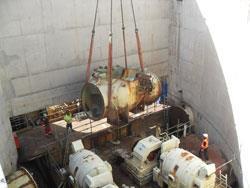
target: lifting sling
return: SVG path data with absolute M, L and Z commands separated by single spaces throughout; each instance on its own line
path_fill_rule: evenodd
M 127 65 L 127 56 L 126 47 L 125 32 L 124 18 L 123 13 L 123 0 L 120 0 L 121 7 L 121 11 L 122 25 L 123 39 L 124 52 L 125 64 L 125 68 L 127 69 L 128 68 Z
M 89 52 L 88 61 L 86 71 L 86 75 L 85 82 L 87 83 L 89 81 L 90 75 L 90 67 L 92 59 L 92 55 L 94 42 L 95 30 L 96 21 L 97 13 L 98 8 L 99 0 L 97 0 L 95 12 L 94 21 L 92 30 L 92 34 L 91 39 Z
M 113 4 L 112 2 L 114 1 L 110 0 L 111 2 L 110 19 L 110 32 L 109 37 L 108 54 L 108 76 L 107 74 L 108 80 L 108 112 L 111 108 L 111 104 L 112 90 L 112 8 Z
M 108 66 L 107 70 L 108 90 L 108 110 L 110 110 L 112 105 L 111 106 L 112 90 L 112 63 L 113 65 L 112 56 L 113 55 L 112 48 L 112 34 L 113 36 L 112 29 L 112 18 L 113 0 L 110 0 L 110 31 L 109 35 L 108 54 Z M 95 13 L 93 26 L 92 31 L 91 39 L 87 65 L 86 69 L 86 73 L 85 82 L 88 83 L 90 78 L 90 68 L 92 60 L 93 49 L 94 45 L 95 30 L 97 15 L 99 0 L 97 0 L 96 3 Z M 142 51 L 140 39 L 137 26 L 134 9 L 133 0 L 131 0 L 131 4 L 133 16 L 133 19 L 135 27 L 135 31 L 137 47 L 137 52 L 138 54 L 141 71 L 144 72 L 144 64 L 142 56 Z M 129 68 L 128 67 L 127 62 L 127 53 L 126 49 L 125 30 L 124 20 L 123 9 L 123 0 L 120 0 L 121 12 L 122 23 L 123 43 L 124 51 L 125 65 L 125 69 Z

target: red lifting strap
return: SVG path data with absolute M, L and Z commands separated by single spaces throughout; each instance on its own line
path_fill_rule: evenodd
M 123 40 L 124 53 L 125 63 L 125 69 L 129 68 L 127 66 L 127 55 L 126 46 L 125 31 L 124 19 L 123 12 L 123 0 L 120 0 L 121 7 L 121 11 L 122 25 Z
M 108 55 L 108 70 L 107 74 L 108 78 L 108 111 L 111 110 L 111 106 L 112 90 L 112 11 L 113 5 L 112 0 L 111 1 L 110 18 L 110 31 L 109 38 Z

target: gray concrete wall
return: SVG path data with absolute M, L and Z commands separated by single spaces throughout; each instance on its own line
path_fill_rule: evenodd
M 8 95 L 9 113 L 11 115 L 17 115 L 43 108 L 48 105 L 59 103 L 66 100 L 70 100 L 78 97 L 84 80 L 85 68 L 89 49 L 89 45 L 95 8 L 95 0 L 74 0 L 70 1 L 66 0 L 25 0 L 21 1 L 15 0 L 1 0 L 0 5 L 0 63 L 2 68 L 5 73 L 7 81 L 5 87 L 9 89 L 3 91 Z M 169 5 L 169 1 L 163 0 L 138 0 L 134 1 L 139 31 L 141 35 L 142 46 L 144 53 L 145 66 L 162 76 L 165 72 L 168 58 L 168 37 L 169 15 L 167 10 Z M 105 0 L 100 0 L 97 21 L 96 33 L 92 68 L 101 65 L 107 65 L 109 24 L 110 4 Z M 137 56 L 133 22 L 130 1 L 124 1 L 124 8 L 129 66 L 139 66 Z M 114 24 L 113 33 L 114 64 L 124 64 L 122 39 L 120 7 L 119 0 L 114 0 L 113 20 Z
M 210 142 L 219 145 L 229 161 L 231 159 L 235 156 L 236 160 L 232 163 L 236 174 L 241 184 L 242 182 L 242 174 L 240 161 L 239 148 L 233 112 L 229 97 L 227 85 L 224 76 L 220 61 L 217 54 L 209 29 L 206 23 L 206 17 L 201 12 L 195 0 L 184 0 L 182 1 L 173 1 L 171 12 L 173 16 L 171 20 L 171 25 L 169 34 L 171 37 L 169 43 L 172 47 L 169 52 L 168 81 L 169 82 L 170 98 L 174 101 L 178 103 L 182 100 L 193 108 L 195 115 L 197 134 L 198 132 L 201 136 L 203 132 L 207 132 L 210 138 Z M 183 92 L 181 97 L 180 90 Z
M 7 112 L 8 107 L 6 104 L 6 98 L 4 92 L 4 88 L 2 87 L 2 83 L 6 82 L 3 78 L 4 73 L 0 68 L 0 81 L 1 79 L 0 86 L 0 130 L 1 134 L 0 149 L 0 163 L 2 167 L 5 174 L 6 175 L 7 175 L 16 168 L 17 154 L 16 149 L 13 138 L 9 118 Z

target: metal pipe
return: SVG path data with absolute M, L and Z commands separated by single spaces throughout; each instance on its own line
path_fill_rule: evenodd
M 216 171 L 222 168 L 228 164 L 235 160 L 235 158 L 234 158 L 230 160 L 225 163 L 224 163 L 216 168 Z

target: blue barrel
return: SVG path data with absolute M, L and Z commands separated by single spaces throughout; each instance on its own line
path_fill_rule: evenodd
M 160 100 L 162 102 L 164 102 L 164 98 L 165 100 L 168 94 L 168 84 L 166 80 L 165 80 L 163 81 L 162 82 L 162 90 Z

